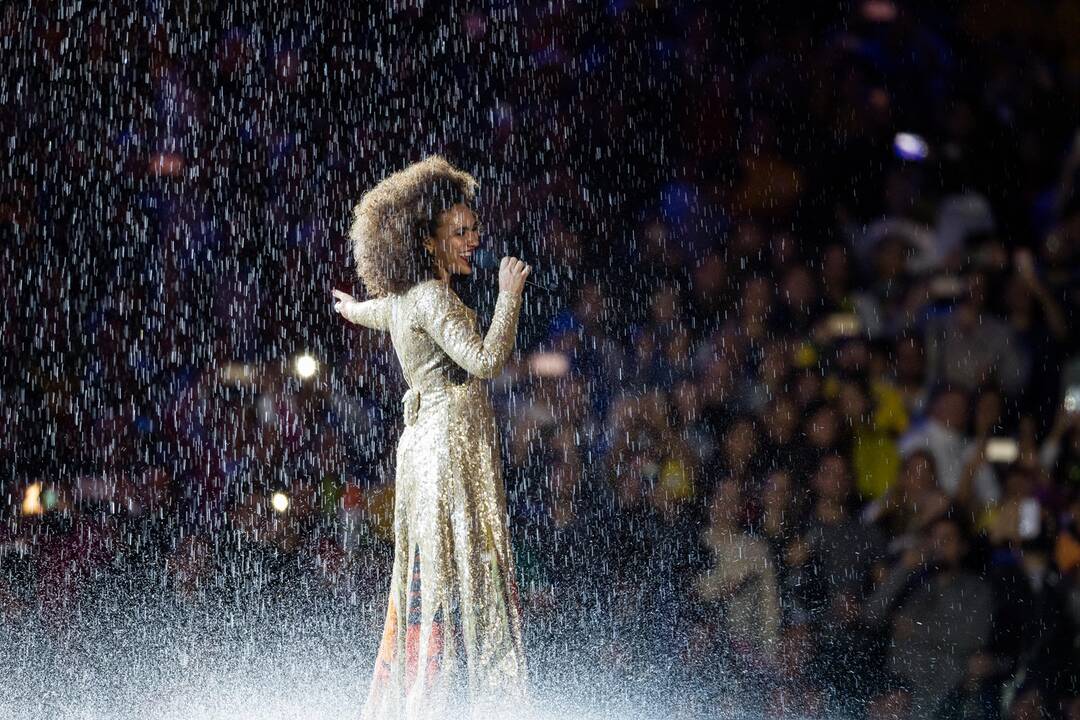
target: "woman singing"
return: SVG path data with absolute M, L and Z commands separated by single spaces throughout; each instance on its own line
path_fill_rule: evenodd
M 403 719 L 460 716 L 448 708 L 465 701 L 475 717 L 519 711 L 526 696 L 526 676 L 520 605 L 509 539 L 496 424 L 483 379 L 499 374 L 514 345 L 524 283 L 532 268 L 516 258 L 503 257 L 499 273 L 499 293 L 490 327 L 483 338 L 476 331 L 476 315 L 450 288 L 451 275 L 471 273 L 471 256 L 480 241 L 473 205 L 476 180 L 436 154 L 393 174 L 366 193 L 355 209 L 351 235 L 358 274 L 372 299 L 361 302 L 336 289 L 334 309 L 351 322 L 389 333 L 409 388 L 403 398 L 404 428 L 397 447 L 394 522 L 395 550 L 386 619 L 362 720 Z

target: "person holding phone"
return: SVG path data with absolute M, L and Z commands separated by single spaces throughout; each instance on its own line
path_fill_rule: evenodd
M 336 289 L 334 309 L 352 323 L 389 333 L 409 388 L 402 400 L 405 426 L 396 451 L 394 527 L 395 550 L 384 629 L 362 719 L 404 718 L 497 717 L 520 714 L 526 698 L 526 668 L 522 634 L 522 613 L 510 543 L 496 422 L 483 380 L 497 376 L 513 349 L 525 282 L 532 269 L 516 257 L 501 259 L 498 300 L 486 335 L 477 333 L 475 312 L 466 306 L 450 286 L 452 276 L 472 273 L 472 257 L 480 242 L 478 220 L 472 209 L 476 180 L 436 154 L 393 174 L 366 193 L 356 208 L 351 235 L 358 274 L 373 298 L 362 302 Z

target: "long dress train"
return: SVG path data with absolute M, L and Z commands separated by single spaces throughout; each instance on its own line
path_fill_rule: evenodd
M 347 304 L 342 314 L 352 322 L 389 332 L 409 389 L 402 400 L 405 424 L 396 452 L 394 536 L 395 550 L 385 624 L 362 720 L 397 720 L 457 716 L 466 703 L 474 717 L 519 713 L 526 700 L 526 669 L 522 638 L 521 609 L 508 533 L 505 492 L 502 481 L 497 428 L 484 380 L 498 374 L 513 349 L 522 295 L 501 290 L 488 333 L 482 339 L 476 329 L 476 313 L 466 306 L 445 282 L 430 279 L 401 294 Z

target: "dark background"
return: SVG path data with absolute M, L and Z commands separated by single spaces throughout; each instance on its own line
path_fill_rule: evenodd
M 2 413 L 0 417 L 0 612 L 55 633 L 102 585 L 137 576 L 193 602 L 251 602 L 303 586 L 316 595 L 367 603 L 385 591 L 387 508 L 403 386 L 387 339 L 345 323 L 331 311 L 332 286 L 361 295 L 346 237 L 353 203 L 382 176 L 437 151 L 481 180 L 479 210 L 493 253 L 524 256 L 547 291 L 529 288 L 515 358 L 492 389 L 503 423 L 511 519 L 534 637 L 560 632 L 587 615 L 612 638 L 605 651 L 631 665 L 674 665 L 692 688 L 709 688 L 727 669 L 758 695 L 879 717 L 913 708 L 946 716 L 1077 718 L 1079 422 L 1061 406 L 1078 355 L 1080 9 L 1075 2 L 656 3 L 265 4 L 114 3 L 106 9 L 52 2 L 10 4 L 1 13 L 3 162 L 0 167 Z M 705 537 L 711 529 L 767 553 L 745 576 L 755 589 L 696 590 L 710 568 L 739 565 Z M 495 272 L 479 271 L 456 288 L 485 318 L 495 297 Z M 762 640 L 737 622 L 739 606 L 776 607 L 777 631 Z M 954 624 L 948 607 L 971 625 L 921 646 L 906 618 Z M 926 160 L 901 159 L 893 149 L 896 132 L 919 133 L 930 147 Z M 963 539 L 962 572 L 942 555 L 938 516 Z M 545 377 L 529 359 L 535 351 L 564 353 L 571 371 Z M 981 462 L 989 437 L 1016 440 L 1015 462 Z M 303 350 L 322 363 L 314 381 L 296 379 L 289 364 Z M 948 687 L 931 689 L 915 667 L 939 667 Z M 272 491 L 289 493 L 291 510 L 277 516 L 267 506 Z M 41 513 L 21 506 L 34 483 L 43 492 Z M 854 334 L 836 333 L 835 316 L 858 319 Z M 222 377 L 231 362 L 249 367 L 243 382 Z M 1034 537 L 1017 518 L 1037 507 Z M 931 470 L 914 468 L 924 446 L 931 446 Z

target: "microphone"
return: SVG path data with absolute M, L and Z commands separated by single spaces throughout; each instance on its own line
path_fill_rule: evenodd
M 474 251 L 473 258 L 474 268 L 486 270 L 497 270 L 499 265 L 499 259 L 491 249 L 486 245 L 478 248 Z M 526 278 L 525 283 L 548 292 L 554 292 L 551 288 L 536 283 Z

